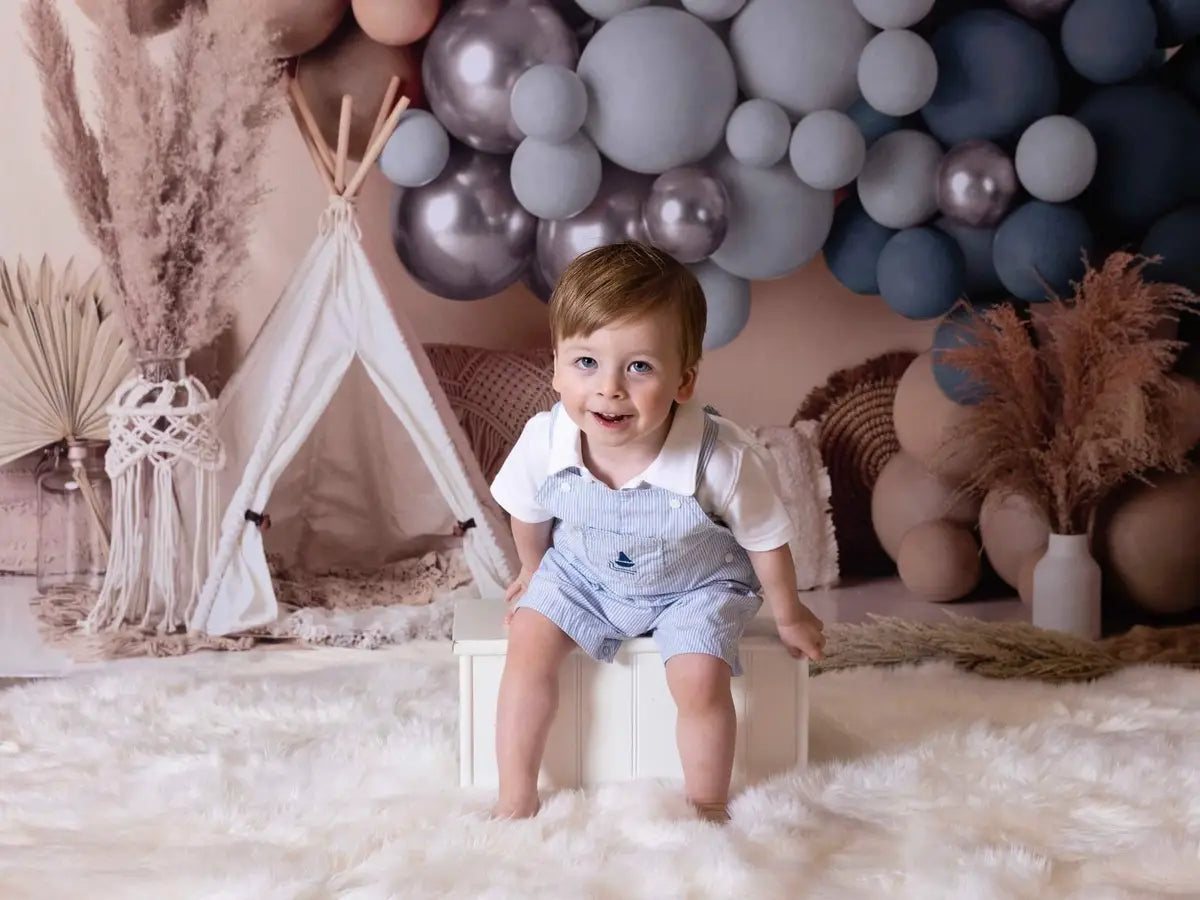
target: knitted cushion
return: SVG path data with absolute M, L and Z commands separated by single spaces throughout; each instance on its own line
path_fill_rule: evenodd
M 897 383 L 916 354 L 903 351 L 885 354 L 868 360 L 863 364 L 833 373 L 824 385 L 813 390 L 805 399 L 792 422 L 817 421 L 819 446 L 832 483 L 833 518 L 842 575 L 876 575 L 895 572 L 894 565 L 879 543 L 871 521 L 871 493 L 880 470 L 899 449 L 893 421 L 892 409 Z
M 527 422 L 537 412 L 549 410 L 558 398 L 551 385 L 553 356 L 549 349 L 525 351 L 502 351 L 448 344 L 426 344 L 425 348 L 441 385 L 446 394 L 488 482 L 492 481 Z

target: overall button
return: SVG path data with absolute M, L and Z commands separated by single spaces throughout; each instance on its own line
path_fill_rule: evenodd
M 680 499 L 674 498 L 669 501 L 669 506 L 674 509 L 680 508 L 681 504 Z
M 560 486 L 560 490 L 563 492 L 569 492 L 571 489 L 570 483 L 564 482 Z
M 731 553 L 727 553 L 724 558 L 725 563 L 732 563 L 734 560 L 734 555 Z

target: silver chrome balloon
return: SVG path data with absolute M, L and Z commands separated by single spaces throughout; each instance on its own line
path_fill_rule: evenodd
M 398 190 L 393 201 L 391 215 L 393 245 L 403 265 L 421 286 L 433 294 L 452 300 L 475 300 L 493 295 L 519 279 L 533 252 L 538 220 L 519 204 L 510 185 L 508 158 L 476 151 L 454 142 L 447 165 L 436 179 L 421 187 Z
M 723 183 L 710 172 L 696 166 L 685 166 L 669 170 L 654 180 L 643 208 L 643 219 L 649 242 L 685 264 L 705 260 L 723 241 L 727 230 L 729 197 Z
M 959 223 L 976 227 L 994 226 L 1005 217 L 1018 190 L 1018 180 L 1012 159 L 998 146 L 988 141 L 974 140 L 956 145 L 947 152 L 939 164 L 936 176 L 936 192 L 938 208 L 948 217 Z

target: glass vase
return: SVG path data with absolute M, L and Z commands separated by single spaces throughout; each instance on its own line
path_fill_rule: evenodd
M 104 581 L 108 558 L 108 546 L 112 509 L 112 489 L 105 468 L 106 442 L 91 441 L 56 446 L 47 451 L 36 472 L 38 525 L 36 583 L 39 593 L 46 594 L 59 591 L 84 591 L 98 593 Z

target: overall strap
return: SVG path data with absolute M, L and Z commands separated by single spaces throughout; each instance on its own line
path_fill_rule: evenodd
M 710 414 L 705 410 L 705 422 L 697 464 L 696 482 L 697 488 L 701 481 L 708 462 L 715 448 L 719 427 Z

